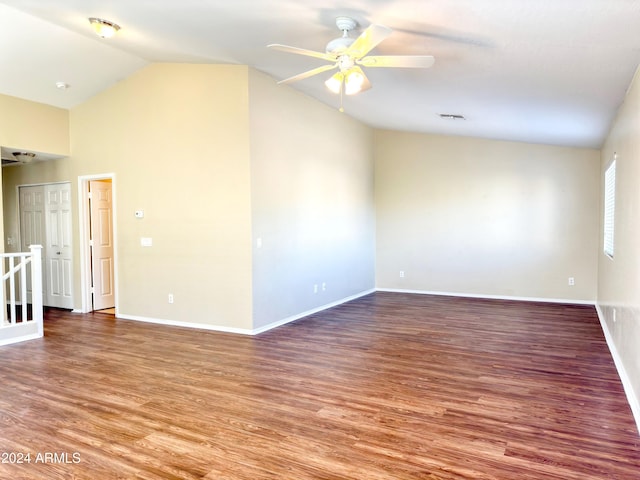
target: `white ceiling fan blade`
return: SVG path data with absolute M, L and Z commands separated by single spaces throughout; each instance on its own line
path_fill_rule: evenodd
M 411 68 L 430 68 L 434 63 L 436 59 L 432 56 L 406 56 L 401 55 L 397 56 L 368 56 L 356 61 L 357 64 L 366 67 L 388 67 Z
M 337 57 L 335 55 L 331 54 L 304 49 L 280 44 L 271 44 L 266 47 L 286 52 L 291 53 L 313 57 L 323 59 L 327 61 L 333 62 L 337 61 Z
M 363 57 L 392 33 L 391 29 L 383 25 L 371 24 L 349 47 L 344 53 L 355 59 L 359 59 Z
M 305 79 L 320 73 L 337 68 L 337 65 L 325 65 L 299 74 L 280 81 L 279 80 L 278 84 L 286 84 Z

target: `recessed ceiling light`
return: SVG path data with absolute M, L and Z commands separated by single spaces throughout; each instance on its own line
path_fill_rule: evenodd
M 98 18 L 92 17 L 88 19 L 90 23 L 98 35 L 103 38 L 109 38 L 115 35 L 116 31 L 120 30 L 120 26 L 112 22 Z
M 65 90 L 69 88 L 71 86 L 65 82 L 59 81 L 55 84 L 57 88 L 61 90 Z
M 444 119 L 459 120 L 465 120 L 465 118 L 463 115 L 457 114 L 444 114 L 443 113 L 439 114 L 439 116 Z

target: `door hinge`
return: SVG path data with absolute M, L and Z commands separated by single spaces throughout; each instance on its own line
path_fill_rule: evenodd
M 90 199 L 92 199 L 92 192 L 88 192 L 87 198 Z
M 92 239 L 90 239 L 89 242 L 89 246 L 92 247 L 93 247 L 94 244 Z

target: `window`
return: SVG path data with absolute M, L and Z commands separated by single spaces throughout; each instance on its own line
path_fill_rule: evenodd
M 605 175 L 604 204 L 604 253 L 613 259 L 614 252 L 615 202 L 616 176 L 616 156 L 614 153 L 614 159 L 606 170 Z

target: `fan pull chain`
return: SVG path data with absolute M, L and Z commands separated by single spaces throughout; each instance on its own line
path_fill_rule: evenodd
M 343 103 L 344 89 L 344 80 L 341 84 L 340 89 L 340 105 L 339 112 L 344 113 Z

